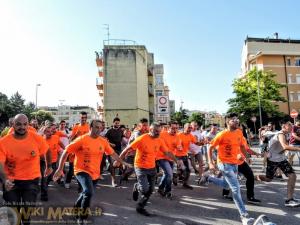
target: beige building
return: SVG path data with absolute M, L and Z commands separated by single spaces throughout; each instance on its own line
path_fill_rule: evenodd
M 282 88 L 281 93 L 288 101 L 287 103 L 274 103 L 279 106 L 279 110 L 284 113 L 289 114 L 292 109 L 296 109 L 299 113 L 300 109 L 300 40 L 283 39 L 279 39 L 276 32 L 274 38 L 255 38 L 247 37 L 242 52 L 242 76 L 254 67 L 256 67 L 260 70 L 272 71 L 277 74 L 276 81 L 282 84 L 287 84 L 287 88 Z
M 155 94 L 154 98 L 155 104 L 155 115 L 154 117 L 155 121 L 162 122 L 166 123 L 170 121 L 171 115 L 171 105 L 172 107 L 172 111 L 174 106 L 174 113 L 175 111 L 175 102 L 169 99 L 169 94 L 170 90 L 169 90 L 168 86 L 165 85 L 164 78 L 164 68 L 163 64 L 155 64 L 154 67 L 154 88 Z
M 98 67 L 99 75 L 97 79 L 97 87 L 99 91 L 100 101 L 98 105 L 98 111 L 100 114 L 100 118 L 106 121 L 108 125 L 112 125 L 113 118 L 117 116 L 121 119 L 121 123 L 127 125 L 131 126 L 136 123 L 142 118 L 147 118 L 150 122 L 154 120 L 154 77 L 153 79 L 154 74 L 153 70 L 154 66 L 154 58 L 153 54 L 148 52 L 145 46 L 139 45 L 104 45 L 103 52 L 100 54 L 96 53 L 96 62 Z
M 80 122 L 80 112 L 84 111 L 85 112 L 87 113 L 87 120 L 89 123 L 92 119 L 96 119 L 98 118 L 97 113 L 94 108 L 87 106 L 74 106 L 64 105 L 60 105 L 56 107 L 42 106 L 38 108 L 40 109 L 49 112 L 53 117 L 55 121 L 53 122 L 58 123 L 62 120 L 65 120 L 69 127 L 71 127 L 75 124 L 79 122 Z

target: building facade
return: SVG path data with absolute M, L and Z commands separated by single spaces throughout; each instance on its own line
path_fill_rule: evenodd
M 96 53 L 96 62 L 98 69 L 98 77 L 96 83 L 99 94 L 100 100 L 98 104 L 98 111 L 101 119 L 105 120 L 108 126 L 112 124 L 113 118 L 118 117 L 121 119 L 121 123 L 125 125 L 131 126 L 137 123 L 142 118 L 146 118 L 151 122 L 156 120 L 155 84 L 154 69 L 154 54 L 148 52 L 145 46 L 141 45 L 116 45 L 104 45 L 104 50 L 100 53 Z
M 287 100 L 286 104 L 281 102 L 273 103 L 278 105 L 281 112 L 288 114 L 294 109 L 300 112 L 300 40 L 282 39 L 278 38 L 278 34 L 276 32 L 274 38 L 255 38 L 247 37 L 242 51 L 242 75 L 244 75 L 255 66 L 259 70 L 271 71 L 278 75 L 275 78 L 278 83 L 285 84 L 286 88 L 281 88 L 281 95 Z
M 61 120 L 65 120 L 69 127 L 71 127 L 75 124 L 79 122 L 80 122 L 80 112 L 84 111 L 85 112 L 86 112 L 88 117 L 87 120 L 89 123 L 92 119 L 96 119 L 99 118 L 95 109 L 91 107 L 87 106 L 77 106 L 59 105 L 61 106 L 53 107 L 43 106 L 38 108 L 40 109 L 50 113 L 54 117 L 55 123 L 59 123 Z

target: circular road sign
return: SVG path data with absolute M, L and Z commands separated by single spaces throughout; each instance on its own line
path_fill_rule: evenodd
M 298 114 L 298 113 L 294 108 L 292 111 L 291 109 L 290 116 L 293 118 L 297 118 Z

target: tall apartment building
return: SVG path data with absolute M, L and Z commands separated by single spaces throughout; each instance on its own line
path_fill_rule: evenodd
M 127 125 L 131 126 L 139 121 L 140 118 L 146 118 L 152 122 L 154 119 L 154 83 L 153 74 L 154 58 L 153 54 L 148 52 L 145 46 L 141 45 L 104 45 L 103 53 L 96 53 L 96 61 L 99 72 L 99 76 L 97 79 L 97 87 L 99 91 L 100 99 L 98 110 L 102 119 L 106 121 L 108 125 L 112 124 L 113 118 L 117 116 L 121 119 L 121 123 Z
M 300 40 L 282 39 L 278 38 L 278 34 L 276 32 L 274 38 L 257 38 L 247 37 L 242 51 L 242 74 L 245 74 L 254 67 L 260 70 L 272 71 L 277 74 L 276 81 L 279 83 L 286 84 L 287 88 L 282 88 L 281 95 L 287 99 L 287 103 L 273 103 L 278 105 L 280 111 L 288 115 L 293 108 L 300 112 Z
M 120 44 L 109 45 L 104 44 L 104 50 L 100 53 L 96 53 L 96 62 L 98 69 L 98 77 L 96 83 L 99 94 L 100 100 L 98 104 L 98 110 L 101 119 L 105 120 L 108 125 L 112 124 L 113 118 L 117 116 L 121 119 L 121 123 L 130 126 L 137 123 L 142 118 L 147 118 L 150 122 L 155 121 L 167 122 L 170 120 L 169 87 L 164 85 L 163 74 L 163 65 L 159 64 L 154 64 L 154 54 L 148 52 L 145 46 L 141 45 L 132 45 L 124 43 Z
M 154 81 L 155 97 L 154 99 L 155 103 L 155 120 L 157 121 L 164 122 L 166 123 L 170 121 L 171 112 L 170 108 L 171 110 L 170 104 L 174 103 L 172 106 L 172 111 L 173 109 L 173 105 L 175 110 L 175 103 L 174 101 L 171 103 L 169 99 L 169 90 L 168 86 L 165 85 L 164 80 L 164 69 L 163 64 L 155 64 L 154 67 L 154 77 L 155 83 Z

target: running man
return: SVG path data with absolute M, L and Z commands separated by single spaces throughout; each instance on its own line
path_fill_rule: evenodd
M 190 148 L 190 144 L 195 144 L 199 145 L 202 143 L 199 143 L 195 137 L 191 133 L 192 128 L 189 122 L 184 125 L 184 131 L 178 134 L 182 147 L 182 149 L 177 149 L 175 155 L 177 159 L 178 171 L 177 169 L 178 175 L 178 177 L 183 176 L 183 183 L 182 187 L 188 189 L 192 190 L 194 188 L 188 184 L 189 179 L 190 175 L 190 168 L 188 156 L 188 152 Z M 176 180 L 175 183 L 177 183 Z
M 156 159 L 158 163 L 158 165 L 162 168 L 163 172 L 164 172 L 159 184 L 158 188 L 158 192 L 160 195 L 169 199 L 172 199 L 172 195 L 171 190 L 172 190 L 173 170 L 174 160 L 166 156 L 161 152 L 160 151 Z M 169 122 L 169 126 L 167 132 L 163 132 L 160 134 L 160 138 L 164 141 L 169 151 L 175 154 L 176 150 L 180 149 L 182 148 L 179 137 L 177 135 L 177 131 L 178 123 L 174 121 L 172 122 L 173 121 Z
M 5 184 L 3 197 L 7 204 L 12 207 L 17 207 L 20 211 L 22 206 L 26 213 L 30 207 L 34 207 L 36 202 L 39 191 L 39 180 L 41 176 L 40 167 L 40 157 L 44 157 L 46 154 L 46 168 L 44 174 L 46 176 L 50 175 L 52 171 L 51 164 L 51 153 L 48 145 L 44 139 L 36 133 L 28 131 L 28 127 L 29 125 L 27 116 L 23 114 L 19 114 L 15 116 L 13 124 L 13 133 L 6 136 L 0 140 L 0 161 L 1 167 L 4 167 L 6 176 L 4 183 Z M 22 221 L 24 225 L 30 225 L 30 217 L 28 218 L 23 217 Z
M 294 170 L 286 158 L 285 151 L 291 151 L 293 152 L 300 151 L 300 147 L 291 146 L 288 144 L 287 137 L 292 131 L 292 123 L 288 120 L 282 120 L 281 123 L 281 130 L 272 137 L 269 142 L 269 152 L 268 156 L 267 163 L 266 175 L 259 175 L 257 178 L 262 181 L 271 182 L 275 175 L 278 168 L 280 168 L 283 173 L 288 177 L 287 186 L 287 199 L 285 202 L 285 206 L 290 207 L 296 207 L 300 206 L 300 202 L 294 199 L 294 194 L 296 179 L 296 175 Z
M 77 139 L 67 146 L 62 155 L 59 164 L 58 168 L 55 173 L 53 177 L 54 182 L 62 176 L 63 172 L 64 164 L 67 159 L 68 155 L 71 153 L 75 154 L 74 171 L 76 177 L 82 188 L 82 191 L 79 196 L 75 203 L 75 207 L 79 210 L 74 211 L 81 212 L 87 212 L 87 208 L 89 208 L 91 200 L 93 196 L 96 183 L 100 176 L 100 164 L 104 153 L 112 156 L 112 158 L 123 164 L 128 166 L 132 166 L 124 162 L 118 156 L 110 146 L 109 142 L 104 138 L 99 136 L 102 129 L 103 123 L 99 120 L 92 120 L 90 124 L 90 132 L 77 138 Z M 78 214 L 77 216 L 79 224 L 84 224 L 86 219 L 89 217 L 85 214 Z
M 238 169 L 238 165 L 242 158 L 242 155 L 247 155 L 243 142 L 243 135 L 242 130 L 238 129 L 239 125 L 239 120 L 237 114 L 233 113 L 229 113 L 225 118 L 227 129 L 224 130 L 216 135 L 216 136 L 211 142 L 208 154 L 209 167 L 211 170 L 215 170 L 217 166 L 222 173 L 223 178 L 218 178 L 209 176 L 208 173 L 203 175 L 200 184 L 211 182 L 226 189 L 230 188 L 235 204 L 238 209 L 243 225 L 248 225 L 253 223 L 254 219 L 249 217 L 242 199 L 241 194 L 239 182 L 237 178 Z M 218 154 L 217 165 L 212 159 L 212 153 L 215 148 L 217 148 Z
M 135 171 L 137 178 L 137 183 L 134 184 L 133 193 L 132 197 L 134 201 L 138 201 L 136 208 L 136 211 L 141 214 L 147 216 L 151 215 L 144 209 L 154 189 L 156 173 L 156 169 L 155 160 L 159 151 L 176 161 L 176 160 L 173 154 L 169 152 L 167 147 L 164 142 L 159 136 L 161 131 L 161 126 L 157 123 L 152 123 L 149 130 L 149 133 L 143 135 L 139 137 L 123 150 L 120 156 L 122 160 L 128 152 L 136 150 L 136 154 L 134 164 Z M 140 191 L 141 196 L 138 202 L 139 195 Z

